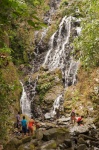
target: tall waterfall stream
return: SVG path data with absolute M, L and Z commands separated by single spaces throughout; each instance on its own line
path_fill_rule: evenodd
M 77 70 L 79 62 L 76 62 L 73 58 L 70 53 L 71 53 L 72 49 L 70 45 L 70 41 L 69 41 L 70 39 L 72 27 L 72 21 L 76 18 L 70 17 L 72 16 L 68 17 L 65 16 L 62 20 L 59 26 L 59 28 L 52 36 L 50 42 L 50 48 L 45 58 L 45 60 L 43 64 L 44 65 L 46 65 L 49 69 L 50 70 L 55 70 L 56 68 L 60 68 L 62 72 L 63 78 L 65 83 L 65 87 L 68 87 L 68 85 L 71 85 L 75 83 L 76 81 Z
M 61 69 L 63 81 L 64 83 L 64 88 L 66 89 L 67 87 L 72 85 L 76 83 L 78 81 L 76 80 L 78 65 L 79 65 L 79 61 L 75 61 L 72 56 L 71 53 L 73 51 L 73 47 L 70 44 L 70 38 L 73 30 L 76 34 L 75 33 L 74 37 L 78 35 L 80 32 L 80 27 L 77 26 L 72 23 L 77 22 L 79 22 L 80 21 L 76 19 L 70 16 L 71 17 L 67 17 L 65 16 L 62 20 L 59 26 L 59 28 L 52 36 L 49 42 L 49 49 L 45 57 L 44 63 L 41 65 L 45 67 L 46 66 L 49 70 L 50 71 L 54 70 L 57 68 Z M 33 82 L 35 83 L 31 83 L 30 85 L 30 81 L 27 86 L 28 87 L 24 87 L 22 83 L 23 91 L 23 93 L 21 99 L 21 103 L 22 113 L 23 113 L 29 116 L 31 115 L 31 101 L 33 104 L 33 99 L 35 96 L 36 91 L 35 91 L 37 83 L 37 80 Z M 56 99 L 53 105 L 53 108 L 50 113 L 51 118 L 54 114 L 55 116 L 55 108 L 60 106 L 60 100 L 62 96 L 63 95 L 59 95 Z M 32 95 L 32 99 L 30 100 L 29 96 Z

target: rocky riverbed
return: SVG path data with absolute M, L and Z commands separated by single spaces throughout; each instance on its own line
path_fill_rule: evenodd
M 91 118 L 87 118 L 85 121 L 84 125 L 80 126 L 79 126 L 75 123 L 76 124 L 72 124 L 70 123 L 70 119 L 69 117 L 67 118 L 64 117 L 59 119 L 50 121 L 47 120 L 43 122 L 40 122 L 41 125 L 39 129 L 36 130 L 33 136 L 25 136 L 24 139 L 21 135 L 19 136 L 14 135 L 14 137 L 8 142 L 4 148 L 4 150 L 99 150 L 99 131 L 93 123 L 93 119 Z

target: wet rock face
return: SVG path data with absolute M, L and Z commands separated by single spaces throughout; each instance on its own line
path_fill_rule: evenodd
M 36 54 L 38 51 L 38 54 L 40 54 L 44 52 L 48 49 L 48 44 L 46 43 L 42 40 L 43 41 L 37 42 L 35 40 L 36 49 L 35 50 Z
M 57 147 L 57 145 L 55 140 L 51 140 L 49 141 L 43 144 L 45 145 L 41 146 L 41 150 L 56 149 Z
M 50 0 L 50 4 L 49 2 L 50 7 L 54 7 L 52 8 L 57 9 L 58 5 L 61 0 L 53 0 L 55 1 L 51 0 Z

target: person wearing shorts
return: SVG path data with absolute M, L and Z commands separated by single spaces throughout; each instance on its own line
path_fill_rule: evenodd
M 26 135 L 27 131 L 27 119 L 26 121 L 25 116 L 23 116 L 23 120 L 21 121 L 22 129 L 23 136 Z

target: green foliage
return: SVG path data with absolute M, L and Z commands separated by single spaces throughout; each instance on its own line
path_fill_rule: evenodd
M 84 1 L 83 5 L 82 5 L 84 13 L 85 13 L 85 17 L 82 22 L 81 27 L 82 25 L 82 31 L 81 36 L 77 38 L 74 42 L 75 51 L 76 55 L 76 58 L 79 58 L 80 57 L 82 61 L 84 66 L 87 67 L 94 67 L 99 65 L 99 1 L 97 0 L 93 1 L 87 0 L 89 1 Z
M 72 100 L 73 103 L 77 103 L 77 102 L 79 99 L 79 91 L 77 89 L 74 93 L 74 97 L 73 95 Z
M 3 48 L 1 48 L 0 51 L 0 67 L 4 67 L 9 64 L 8 63 L 10 60 L 11 62 L 11 56 L 10 58 L 11 50 L 12 49 L 5 47 Z
M 11 102 L 8 98 L 9 92 L 10 94 L 11 89 L 9 85 L 10 84 L 5 83 L 4 79 L 3 81 L 2 73 L 0 71 L 0 139 L 4 138 L 6 135 L 7 126 L 9 113 L 10 113 L 9 109 L 9 105 L 11 105 Z
M 49 83 L 39 84 L 36 89 L 38 91 L 39 95 L 40 101 L 42 101 L 44 96 L 46 93 L 51 87 L 52 86 L 50 82 Z
M 42 92 L 45 93 L 48 89 L 49 91 L 50 86 L 51 88 L 51 83 L 47 83 L 39 85 L 38 84 L 37 89 L 38 92 Z
M 83 11 L 83 6 L 82 8 L 83 4 L 82 6 L 83 1 L 79 0 L 74 0 L 70 2 L 67 0 L 63 0 L 61 3 L 60 7 L 62 10 L 62 15 L 65 16 L 65 15 L 68 16 L 72 16 L 77 18 L 82 17 L 84 17 L 85 13 Z
M 20 95 L 21 89 L 19 84 L 19 80 L 18 82 L 15 74 L 14 73 L 12 68 L 12 70 L 10 69 L 13 73 L 10 74 L 9 71 L 9 70 L 8 66 L 6 69 L 1 69 L 0 72 L 0 141 L 5 139 L 6 138 L 9 131 L 7 130 L 10 128 L 10 124 L 12 127 L 12 124 L 13 120 L 10 120 L 11 114 L 14 109 L 18 110 L 18 100 Z M 7 79 L 5 80 L 6 77 L 4 76 L 7 76 Z M 11 75 L 13 75 L 15 76 L 11 76 Z M 11 77 L 9 77 L 10 75 Z
M 41 12 L 44 8 L 45 12 L 48 8 L 45 10 L 44 4 L 44 0 L 8 0 L 4 0 L 0 2 L 0 47 L 2 47 L 3 48 L 6 44 L 9 48 L 9 44 L 12 50 L 13 49 L 11 52 L 12 59 L 15 65 L 16 64 L 26 63 L 30 60 L 27 59 L 28 55 L 25 51 L 27 50 L 27 46 L 30 51 L 30 47 L 29 46 L 31 42 L 32 44 L 31 40 L 29 44 L 26 43 L 26 39 L 28 39 L 28 34 L 29 36 L 30 29 L 37 30 L 41 29 L 42 27 L 46 27 L 39 15 L 38 11 L 40 11 Z M 23 30 L 21 34 L 23 34 L 23 37 L 17 34 L 19 28 L 22 28 Z M 31 48 L 32 50 L 34 49 L 32 48 Z M 22 27 L 20 26 L 23 25 Z M 27 37 L 26 35 L 27 32 Z
M 64 6 L 68 5 L 68 0 L 62 0 L 61 5 L 60 3 L 60 8 L 64 7 Z
M 24 63 L 24 59 L 25 47 L 24 42 L 20 36 L 20 40 L 18 37 L 14 37 L 13 41 L 12 39 L 11 42 L 11 47 L 13 50 L 11 53 L 12 59 L 15 65 L 20 65 L 18 64 Z
M 23 1 L 17 0 L 3 0 L 2 2 L 1 0 L 0 7 L 0 25 L 2 26 L 3 24 L 7 24 L 11 23 L 11 20 L 14 19 L 18 19 L 20 17 L 23 19 L 21 20 L 31 17 L 31 21 L 33 18 L 39 21 L 38 17 L 36 15 L 35 17 L 35 13 L 37 15 L 36 11 L 36 7 L 41 5 L 43 1 L 44 0 L 41 0 L 39 3 L 39 0 L 21 0 Z M 32 14 L 32 18 L 31 16 Z M 35 21 L 34 22 L 35 24 Z
M 1 54 L 10 55 L 11 53 L 11 49 L 5 46 L 6 47 L 1 48 L 0 51 Z

